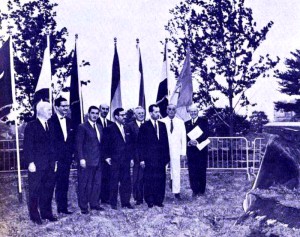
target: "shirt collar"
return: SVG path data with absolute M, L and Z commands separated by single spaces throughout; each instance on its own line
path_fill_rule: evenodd
M 89 118 L 88 121 L 92 127 L 96 124 L 96 122 L 92 122 Z

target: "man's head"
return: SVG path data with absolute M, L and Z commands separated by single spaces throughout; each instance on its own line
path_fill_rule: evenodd
M 189 107 L 188 111 L 190 115 L 191 118 L 194 119 L 198 117 L 198 111 L 199 113 L 198 107 L 194 104 L 193 104 Z
M 99 109 L 95 106 L 90 106 L 88 110 L 88 117 L 90 121 L 95 122 L 96 122 L 96 121 L 99 117 Z
M 100 116 L 103 118 L 106 118 L 109 112 L 109 106 L 106 104 L 101 104 L 99 107 L 100 112 Z
M 173 104 L 169 104 L 167 107 L 167 113 L 169 118 L 172 119 L 175 117 L 176 113 L 176 106 Z
M 118 122 L 120 124 L 125 124 L 126 113 L 124 109 L 122 108 L 118 108 L 114 110 L 113 115 L 117 123 Z
M 159 119 L 160 113 L 160 109 L 157 105 L 153 104 L 149 106 L 149 112 L 152 119 L 155 120 Z
M 41 101 L 37 104 L 36 109 L 37 113 L 37 117 L 44 120 L 48 120 L 52 115 L 52 111 L 51 104 L 49 102 Z
M 54 104 L 57 112 L 62 116 L 66 116 L 68 112 L 69 108 L 69 104 L 65 98 L 60 96 L 56 100 L 55 98 Z
M 144 121 L 145 117 L 145 111 L 143 107 L 139 106 L 135 108 L 134 111 L 135 116 L 136 120 L 141 121 L 139 122 Z

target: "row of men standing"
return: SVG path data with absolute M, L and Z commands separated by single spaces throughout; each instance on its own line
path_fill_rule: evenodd
M 168 116 L 162 122 L 158 121 L 160 115 L 159 108 L 155 105 L 149 106 L 150 119 L 144 123 L 145 112 L 143 108 L 136 108 L 135 113 L 136 121 L 132 121 L 125 126 L 125 111 L 120 108 L 114 111 L 115 124 L 106 118 L 110 108 L 106 105 L 101 105 L 99 109 L 93 105 L 89 108 L 87 121 L 78 127 L 76 137 L 72 128 L 70 119 L 66 117 L 69 107 L 67 101 L 61 97 L 54 102 L 57 113 L 50 118 L 52 110 L 46 102 L 40 102 L 37 106 L 37 120 L 28 123 L 24 136 L 24 152 L 29 164 L 29 211 L 31 220 L 39 224 L 42 223 L 41 218 L 53 221 L 58 220 L 52 215 L 51 203 L 54 187 L 56 182 L 55 195 L 58 213 L 72 214 L 68 209 L 68 197 L 69 176 L 74 144 L 76 144 L 76 154 L 78 161 L 78 202 L 83 215 L 89 212 L 88 203 L 91 209 L 104 210 L 100 205 L 100 196 L 102 203 L 109 203 L 113 209 L 117 209 L 117 199 L 119 191 L 122 207 L 130 208 L 131 186 L 130 165 L 132 158 L 134 163 L 133 172 L 133 196 L 138 206 L 145 200 L 149 207 L 158 206 L 163 206 L 166 179 L 165 166 L 169 163 L 171 155 L 171 168 L 172 190 L 176 198 L 180 199 L 180 160 L 185 156 L 186 148 L 186 132 L 198 125 L 204 130 L 205 134 L 199 141 L 188 141 L 187 147 L 190 181 L 194 196 L 204 192 L 205 186 L 206 155 L 202 154 L 203 159 L 199 159 L 199 152 L 195 146 L 208 136 L 206 121 L 198 119 L 198 109 L 191 107 L 190 112 L 192 118 L 196 118 L 198 122 L 189 121 L 185 124 L 175 117 L 176 109 L 174 105 L 169 105 L 167 110 Z M 205 172 L 198 172 L 201 168 Z

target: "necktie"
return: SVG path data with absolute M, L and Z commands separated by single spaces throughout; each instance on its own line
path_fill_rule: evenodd
M 172 133 L 174 129 L 173 120 L 171 119 L 170 132 Z
M 99 139 L 96 127 L 95 123 L 94 122 L 93 127 L 95 132 L 98 140 L 99 140 Z
M 155 126 L 154 126 L 156 135 L 158 138 L 158 131 L 157 126 L 157 122 L 155 120 Z
M 45 131 L 48 132 L 49 130 L 48 124 L 49 123 L 45 122 Z
M 121 131 L 124 141 L 126 142 L 125 134 L 123 125 L 121 125 Z
M 106 120 L 107 119 L 103 119 L 103 125 L 105 129 L 107 127 Z

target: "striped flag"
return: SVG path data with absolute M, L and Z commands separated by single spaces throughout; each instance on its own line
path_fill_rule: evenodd
M 73 55 L 72 64 L 71 74 L 70 91 L 70 103 L 71 115 L 72 127 L 76 129 L 78 125 L 83 122 L 82 120 L 82 116 L 81 101 L 79 80 L 78 73 L 77 53 L 77 50 L 76 43 L 75 41 L 74 57 Z
M 142 64 L 141 51 L 139 45 L 139 39 L 137 39 L 137 46 L 136 46 L 138 51 L 139 59 L 139 67 L 140 83 L 139 96 L 139 100 L 138 105 L 144 108 L 145 110 L 146 108 L 145 98 L 144 85 L 143 68 Z
M 156 101 L 156 103 L 159 107 L 160 108 L 160 112 L 162 116 L 163 117 L 167 116 L 166 110 L 168 103 L 168 83 L 167 64 L 167 41 L 165 42 L 164 53 L 163 63 L 162 72 L 162 79 L 159 85 L 158 90 Z
M 174 91 L 170 99 L 170 103 L 177 105 L 177 116 L 186 121 L 190 118 L 188 113 L 187 111 L 188 107 L 192 104 L 193 91 L 192 78 L 190 60 L 190 51 L 188 47 L 187 51 L 186 56 L 183 66 L 183 67 L 178 78 Z
M 110 115 L 110 119 L 114 121 L 113 112 L 116 108 L 118 108 L 122 107 L 121 92 L 120 70 L 119 57 L 118 58 L 117 46 L 117 38 L 114 38 L 114 46 L 115 46 L 113 62 L 112 69 L 112 75 L 111 94 Z
M 11 78 L 11 74 L 10 53 L 10 37 L 2 46 L 0 49 L 0 101 L 0 119 L 8 114 L 9 114 L 11 106 L 12 106 L 13 102 L 12 91 Z
M 47 37 L 47 45 L 45 49 L 43 59 L 42 66 L 38 81 L 35 90 L 33 104 L 35 104 L 41 100 L 48 101 L 52 104 L 51 87 L 51 80 L 52 76 L 51 71 L 50 50 L 50 45 L 49 34 Z

